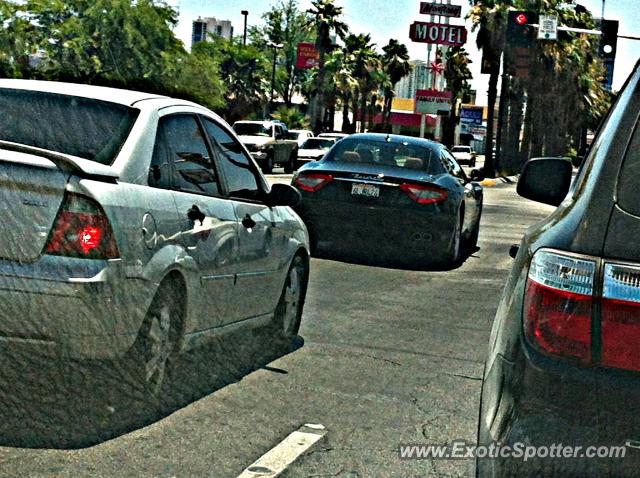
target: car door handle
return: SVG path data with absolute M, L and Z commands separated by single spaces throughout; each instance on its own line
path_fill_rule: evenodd
M 197 205 L 192 205 L 192 206 L 187 212 L 187 217 L 192 221 L 195 223 L 195 221 L 200 221 L 200 224 L 203 225 L 203 222 L 206 216 L 205 215 L 198 207 Z
M 243 220 L 242 219 L 242 224 L 245 228 L 250 229 L 256 226 L 256 222 L 251 218 L 249 214 L 246 214 Z

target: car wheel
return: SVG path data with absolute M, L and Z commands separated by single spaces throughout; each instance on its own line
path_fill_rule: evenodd
M 478 213 L 478 217 L 474 229 L 466 239 L 465 244 L 466 249 L 472 251 L 477 247 L 478 238 L 479 236 L 481 216 L 482 214 L 482 205 L 481 203 Z
M 286 164 L 285 162 L 284 168 L 284 172 L 287 174 L 292 174 L 295 169 L 296 164 L 297 160 L 297 152 L 295 149 L 291 154 Z
M 276 308 L 272 325 L 273 331 L 277 338 L 287 341 L 291 341 L 297 335 L 300 325 L 303 306 L 306 294 L 308 268 L 302 257 L 296 255 L 289 269 L 278 304 Z
M 451 239 L 443 258 L 445 263 L 450 266 L 455 265 L 460 261 L 461 255 L 461 248 L 462 239 L 461 234 L 463 214 L 459 214 L 458 219 L 455 223 L 452 233 Z
M 262 169 L 264 174 L 271 174 L 273 170 L 274 163 L 273 162 L 273 157 L 272 153 L 268 153 L 264 161 Z
M 179 339 L 183 313 L 183 301 L 179 292 L 180 288 L 174 281 L 166 281 L 161 284 L 156 293 L 144 321 L 135 343 L 128 355 L 127 364 L 132 370 L 134 378 L 141 389 L 145 400 L 160 405 L 163 397 L 163 391 L 168 383 L 178 358 L 179 350 Z

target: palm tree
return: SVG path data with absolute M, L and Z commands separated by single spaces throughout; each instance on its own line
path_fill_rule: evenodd
M 319 62 L 315 80 L 314 97 L 312 100 L 311 109 L 312 128 L 315 134 L 320 133 L 324 126 L 325 103 L 324 101 L 326 82 L 325 62 L 327 54 L 333 47 L 331 36 L 332 30 L 338 37 L 342 38 L 346 35 L 348 28 L 346 24 L 340 21 L 338 17 L 342 14 L 342 7 L 335 5 L 334 0 L 314 0 L 312 3 L 313 8 L 307 12 L 315 16 L 315 23 L 317 35 L 316 40 L 316 47 L 319 53 Z
M 477 47 L 483 51 L 483 70 L 488 69 L 490 73 L 488 92 L 488 110 L 485 155 L 485 175 L 494 176 L 493 141 L 494 133 L 493 128 L 495 107 L 497 96 L 497 86 L 499 78 L 501 57 L 504 49 L 507 23 L 507 12 L 512 0 L 470 0 L 472 8 L 468 16 L 472 21 L 474 30 L 478 29 L 476 41 Z
M 389 43 L 383 47 L 384 53 L 382 59 L 384 70 L 387 74 L 390 85 L 384 89 L 384 96 L 383 121 L 385 131 L 390 132 L 390 121 L 392 102 L 395 93 L 393 89 L 398 82 L 412 71 L 413 67 L 410 62 L 407 47 L 394 39 L 390 39 Z
M 333 51 L 330 56 L 325 65 L 327 70 L 331 75 L 336 99 L 342 104 L 342 132 L 352 132 L 351 122 L 349 118 L 349 112 L 351 100 L 358 87 L 358 82 L 354 77 L 349 63 L 350 55 L 345 48 L 340 48 Z
M 352 125 L 352 130 L 355 125 L 355 119 L 358 115 L 361 119 L 360 132 L 366 128 L 366 117 L 368 102 L 373 92 L 377 90 L 382 79 L 379 73 L 382 71 L 382 62 L 379 55 L 375 50 L 375 44 L 371 43 L 371 36 L 367 34 L 352 35 L 345 38 L 345 48 L 353 78 L 356 79 L 358 86 L 352 97 L 352 110 L 354 114 L 354 125 Z
M 450 47 L 446 53 L 444 75 L 447 82 L 447 87 L 452 93 L 450 113 L 444 130 L 443 139 L 443 143 L 447 145 L 452 146 L 454 142 L 455 127 L 458 121 L 457 111 L 457 101 L 469 92 L 469 85 L 468 81 L 473 77 L 468 67 L 471 61 L 467 52 L 463 47 L 458 46 L 454 47 Z

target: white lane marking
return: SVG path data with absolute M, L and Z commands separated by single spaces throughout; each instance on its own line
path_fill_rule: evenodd
M 306 424 L 290 434 L 277 445 L 244 470 L 237 478 L 272 478 L 278 476 L 303 453 L 310 448 L 326 434 L 326 430 L 324 426 L 319 424 Z

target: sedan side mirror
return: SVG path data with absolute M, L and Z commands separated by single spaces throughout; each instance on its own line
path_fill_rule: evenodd
M 270 191 L 265 198 L 265 202 L 269 207 L 284 206 L 295 207 L 300 203 L 301 199 L 300 193 L 293 187 L 287 184 L 276 183 L 271 186 Z
M 569 190 L 571 182 L 573 169 L 570 160 L 563 158 L 533 158 L 526 163 L 518 182 L 517 187 L 517 191 L 519 195 L 525 198 L 550 205 L 557 206 L 563 201 Z

